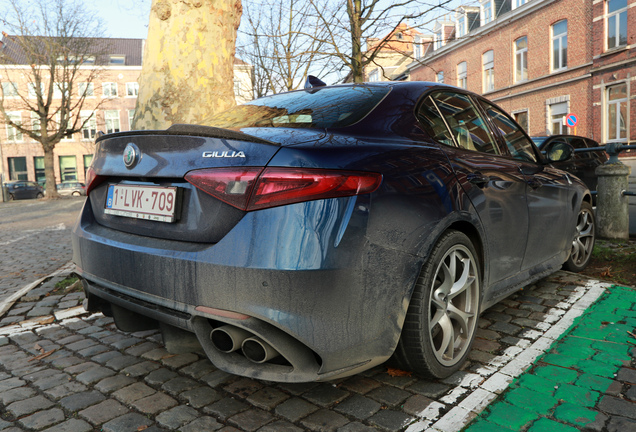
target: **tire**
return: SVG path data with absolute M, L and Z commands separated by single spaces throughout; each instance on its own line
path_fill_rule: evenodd
M 72 194 L 72 196 L 79 196 L 81 195 L 80 192 L 74 191 Z
M 45 196 L 41 193 L 38 193 L 36 196 L 36 199 L 41 199 Z
M 10 200 L 8 201 L 12 201 L 16 199 L 15 198 L 13 194 L 9 194 L 8 199 Z
M 466 235 L 458 231 L 450 230 L 441 237 L 421 270 L 410 302 L 402 332 L 393 360 L 398 367 L 412 371 L 424 377 L 438 379 L 446 378 L 461 368 L 470 352 L 478 323 L 481 294 L 481 279 L 479 262 L 473 244 Z
M 582 271 L 588 264 L 592 255 L 595 242 L 595 218 L 594 211 L 591 204 L 583 201 L 577 218 L 574 237 L 572 243 L 572 247 L 570 256 L 563 266 L 565 270 L 576 272 Z

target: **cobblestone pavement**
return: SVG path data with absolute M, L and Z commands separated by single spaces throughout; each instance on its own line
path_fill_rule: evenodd
M 88 315 L 80 305 L 82 293 L 57 289 L 55 285 L 65 274 L 54 277 L 29 292 L 7 312 L 0 322 L 0 430 L 103 431 L 173 430 L 190 431 L 366 431 L 458 431 L 475 419 L 489 403 L 503 400 L 506 405 L 494 410 L 495 416 L 479 418 L 469 431 L 524 430 L 528 423 L 516 430 L 518 412 L 524 403 L 539 404 L 543 399 L 531 392 L 536 386 L 519 384 L 524 375 L 545 352 L 552 354 L 551 347 L 607 289 L 609 285 L 566 272 L 558 272 L 492 307 L 482 317 L 470 360 L 463 370 L 443 381 L 430 381 L 407 375 L 391 376 L 383 365 L 361 374 L 329 383 L 281 384 L 233 376 L 216 369 L 203 355 L 195 353 L 172 355 L 163 348 L 160 334 L 154 331 L 129 334 L 118 331 L 111 320 L 100 314 Z M 617 414 L 636 420 L 635 404 L 627 401 L 636 399 L 629 383 L 634 381 L 632 369 L 620 366 L 629 360 L 625 355 L 627 342 L 616 340 L 623 350 L 620 356 L 613 350 L 602 351 L 590 344 L 598 357 L 589 361 L 604 362 L 619 370 L 618 381 L 607 375 L 600 376 L 613 382 L 608 388 L 594 384 L 596 408 L 602 415 L 592 430 L 600 431 L 613 420 L 621 422 Z M 541 429 L 543 423 L 532 424 L 532 432 L 576 427 L 577 413 L 573 410 L 571 416 L 556 416 L 549 412 L 534 415 L 555 422 L 557 428 Z M 572 373 L 566 361 L 547 360 L 547 356 L 541 361 L 553 363 L 560 373 L 545 379 L 548 384 Z M 576 379 L 551 395 L 560 402 L 563 394 L 577 394 Z M 600 333 L 581 329 L 575 336 L 582 340 L 596 339 Z M 613 326 L 617 317 L 608 312 L 600 325 Z M 529 390 L 513 397 L 505 390 L 511 386 Z M 627 290 L 622 302 L 629 301 L 634 311 L 634 291 Z M 600 380 L 594 368 L 590 367 L 586 383 Z M 620 331 L 634 324 L 620 324 Z M 574 405 L 579 401 L 573 397 L 567 401 Z

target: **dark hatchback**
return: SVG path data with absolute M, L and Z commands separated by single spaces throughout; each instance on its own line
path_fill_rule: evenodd
M 5 182 L 4 185 L 7 191 L 9 200 L 30 199 L 38 199 L 44 197 L 44 189 L 38 184 L 34 182 L 18 180 L 19 181 L 15 181 Z
M 597 176 L 595 172 L 597 167 L 604 164 L 609 159 L 605 151 L 590 151 L 588 152 L 575 152 L 571 159 L 564 161 L 555 162 L 554 166 L 565 171 L 572 173 L 583 181 L 591 191 L 596 191 L 597 187 Z M 554 142 L 565 142 L 571 145 L 575 150 L 579 149 L 600 147 L 600 144 L 594 140 L 576 135 L 554 135 L 547 137 L 531 137 L 540 150 L 542 150 Z
M 580 180 L 550 164 L 568 157 L 571 147 L 558 142 L 543 157 L 526 134 L 506 113 L 480 96 L 452 87 L 422 81 L 312 88 L 259 99 L 207 119 L 204 125 L 175 125 L 166 130 L 117 133 L 99 137 L 93 166 L 88 173 L 88 198 L 73 232 L 74 259 L 88 298 L 87 308 L 113 316 L 119 328 L 130 331 L 160 326 L 167 346 L 193 332 L 215 366 L 230 373 L 274 381 L 323 381 L 357 373 L 391 359 L 397 366 L 431 377 L 446 377 L 464 365 L 474 338 L 480 313 L 507 295 L 564 266 L 575 271 L 586 266 L 594 243 L 594 222 L 590 192 Z

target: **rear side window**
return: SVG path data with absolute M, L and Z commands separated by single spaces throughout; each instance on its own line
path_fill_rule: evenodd
M 375 108 L 390 91 L 390 87 L 380 86 L 349 86 L 341 87 L 314 88 L 309 90 L 302 90 L 265 97 L 240 105 L 203 120 L 202 125 L 231 129 L 251 127 L 285 127 L 308 128 L 340 128 L 352 125 L 363 118 Z
M 432 138 L 441 143 L 449 145 L 456 145 L 464 149 L 497 155 L 502 153 L 491 133 L 484 119 L 468 95 L 449 92 L 439 92 L 429 96 L 421 106 L 418 112 L 418 117 L 421 123 Z
M 488 115 L 502 136 L 511 155 L 515 159 L 531 162 L 537 162 L 532 142 L 525 134 L 519 125 L 507 115 L 494 106 L 482 100 L 485 109 Z

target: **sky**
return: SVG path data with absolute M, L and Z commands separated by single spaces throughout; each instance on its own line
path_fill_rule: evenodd
M 113 0 L 109 1 L 99 0 L 82 0 L 87 8 L 96 12 L 104 22 L 105 26 L 105 36 L 119 38 L 147 38 L 148 22 L 151 0 Z

